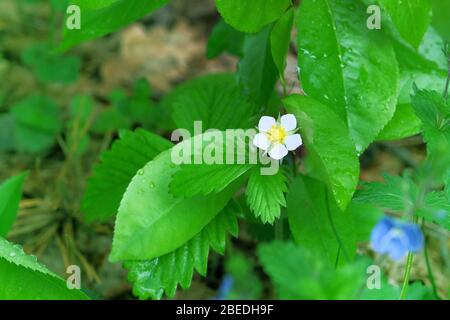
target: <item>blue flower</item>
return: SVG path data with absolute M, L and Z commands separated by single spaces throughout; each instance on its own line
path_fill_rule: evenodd
M 422 249 L 424 240 L 421 230 L 416 224 L 405 222 L 388 217 L 384 217 L 373 229 L 371 235 L 371 247 L 377 252 L 381 254 L 387 254 L 394 260 L 400 260 L 406 255 L 408 251 L 416 252 Z

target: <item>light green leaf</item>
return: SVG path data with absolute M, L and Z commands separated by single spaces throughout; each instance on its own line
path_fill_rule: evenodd
M 43 96 L 34 95 L 26 98 L 13 106 L 11 112 L 15 122 L 15 130 L 16 146 L 18 150 L 33 153 L 38 153 L 50 148 L 56 140 L 56 136 L 62 131 L 62 125 L 58 108 L 50 98 Z
M 239 62 L 236 76 L 238 82 L 242 87 L 246 95 L 258 110 L 267 106 L 269 100 L 273 92 L 278 74 L 276 66 L 273 59 L 271 51 L 270 36 L 273 25 L 271 24 L 255 34 L 247 34 L 244 42 L 243 57 Z
M 353 259 L 356 251 L 356 235 L 354 222 L 351 213 L 347 212 L 343 212 L 337 207 L 336 203 L 330 194 L 326 185 L 319 181 L 305 176 L 298 176 L 291 185 L 287 200 L 287 209 L 290 228 L 294 239 L 297 243 L 303 247 L 316 252 L 327 260 L 331 264 L 349 262 Z
M 168 3 L 168 0 L 72 0 L 70 4 L 79 6 L 81 15 L 81 28 L 69 30 L 66 25 L 63 34 L 63 39 L 60 45 L 60 50 L 67 50 L 83 42 L 103 36 L 118 30 L 126 26 Z
M 406 138 L 417 134 L 421 132 L 422 126 L 420 121 L 417 117 L 412 108 L 411 104 L 398 104 L 394 116 L 378 136 L 376 140 L 397 140 Z
M 276 22 L 272 30 L 270 39 L 271 45 L 271 50 L 274 62 L 279 72 L 284 80 L 284 71 L 286 67 L 286 59 L 289 49 L 291 38 L 291 34 L 294 18 L 294 9 L 290 9 Z
M 238 165 L 220 164 L 211 164 L 213 165 L 201 164 L 197 165 L 194 164 L 190 165 L 182 165 L 180 170 L 175 174 L 171 183 L 170 182 L 171 191 L 174 195 L 179 196 L 191 197 L 199 194 L 206 195 L 220 192 L 224 189 L 231 183 L 246 173 L 253 166 L 249 164 Z
M 160 137 L 142 129 L 139 129 L 134 132 L 128 131 L 121 132 L 120 139 L 114 142 L 110 150 L 103 153 L 101 157 L 101 162 L 94 167 L 93 174 L 89 179 L 83 198 L 81 206 L 81 210 L 85 213 L 85 216 L 88 221 L 99 220 L 105 221 L 115 215 L 119 207 L 120 202 L 125 191 L 128 185 L 137 172 L 147 163 L 163 151 L 171 148 L 172 143 Z
M 206 55 L 208 59 L 212 59 L 218 57 L 221 53 L 225 52 L 229 53 L 238 57 L 242 57 L 243 53 L 243 46 L 245 38 L 245 34 L 236 30 L 226 23 L 221 19 L 214 27 L 208 40 L 207 49 Z
M 237 85 L 232 74 L 214 74 L 195 79 L 184 83 L 171 92 L 165 99 L 165 106 L 169 106 L 172 111 L 172 116 L 177 128 L 187 129 L 192 134 L 199 134 L 194 132 L 194 121 L 202 121 L 202 130 L 213 129 L 223 130 L 237 128 L 247 128 L 252 126 L 252 117 L 254 108 L 243 95 L 241 90 Z M 229 113 L 231 105 L 234 111 Z
M 287 183 L 286 178 L 282 170 L 280 170 L 274 175 L 261 175 L 259 166 L 257 167 L 251 172 L 246 191 L 246 197 L 248 205 L 256 217 L 259 217 L 263 223 L 268 223 L 273 224 L 275 220 L 279 218 L 281 213 L 281 206 L 286 207 L 286 202 L 284 193 L 287 191 Z
M 194 269 L 203 276 L 206 276 L 209 251 L 210 247 L 221 254 L 224 254 L 227 235 L 229 233 L 236 237 L 238 232 L 238 225 L 236 216 L 240 209 L 236 203 L 230 202 L 220 213 L 197 234 L 190 240 L 175 250 L 169 253 L 151 260 L 125 262 L 125 267 L 130 270 L 128 278 L 133 284 L 133 293 L 141 299 L 160 299 L 164 292 L 172 299 L 179 284 L 185 289 L 190 286 Z
M 291 4 L 291 0 L 248 0 L 244 1 L 238 0 L 216 0 L 216 5 L 219 12 L 225 21 L 226 22 L 237 30 L 248 33 L 254 33 L 259 31 L 266 25 L 278 19 L 286 10 Z
M 0 236 L 5 237 L 13 225 L 16 218 L 17 212 L 19 207 L 19 203 L 22 195 L 22 189 L 23 183 L 28 173 L 24 173 L 19 175 L 12 177 L 0 184 Z
M 341 119 L 328 107 L 308 97 L 298 95 L 294 95 L 285 99 L 284 102 L 288 111 L 296 116 L 298 120 L 300 131 L 309 154 L 309 158 L 317 167 L 317 175 L 330 185 L 333 194 L 340 208 L 344 210 L 350 201 L 358 183 L 359 175 L 359 163 L 354 146 L 349 136 L 349 131 Z
M 129 185 L 121 201 L 117 218 L 112 251 L 110 261 L 151 259 L 169 253 L 188 241 L 213 219 L 226 204 L 241 185 L 241 181 L 237 180 L 220 193 L 204 196 L 199 195 L 191 198 L 175 197 L 170 193 L 169 184 L 174 174 L 180 169 L 172 161 L 171 149 L 162 153 L 138 172 Z M 199 135 L 191 139 L 184 141 L 177 145 L 182 147 L 186 144 L 188 148 L 202 146 L 203 135 Z
M 391 41 L 379 30 L 369 30 L 366 26 L 366 8 L 362 3 L 336 0 L 303 0 L 299 8 L 298 29 L 299 65 L 301 69 L 302 86 L 306 94 L 331 107 L 348 125 L 353 140 L 359 153 L 365 150 L 394 115 L 398 90 L 398 67 Z
M 429 26 L 431 19 L 431 5 L 430 0 L 409 0 L 405 1 L 393 0 L 378 0 L 381 6 L 387 11 L 396 27 L 398 31 L 406 41 L 407 40 L 413 47 L 417 48 L 421 42 L 422 38 Z
M 0 237 L 0 299 L 10 300 L 84 300 L 89 299 L 84 293 L 78 290 L 69 290 L 64 280 L 52 273 L 45 267 L 37 262 L 35 257 L 31 256 L 25 254 L 20 246 L 11 243 Z

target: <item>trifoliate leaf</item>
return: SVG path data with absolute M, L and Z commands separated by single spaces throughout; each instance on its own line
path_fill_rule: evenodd
M 284 193 L 287 192 L 287 184 L 285 175 L 281 169 L 274 175 L 261 175 L 260 168 L 258 167 L 251 172 L 246 191 L 246 197 L 248 205 L 256 217 L 259 217 L 263 223 L 268 223 L 273 224 L 275 220 L 279 218 L 281 213 L 281 207 L 286 207 L 286 202 Z
M 12 177 L 0 184 L 0 236 L 5 237 L 13 225 L 16 218 L 17 212 L 19 207 L 19 203 L 22 195 L 22 189 L 23 183 L 28 173 L 24 173 L 19 175 Z
M 191 198 L 177 197 L 170 193 L 169 184 L 173 176 L 179 169 L 172 161 L 171 149 L 163 152 L 156 158 L 140 169 L 129 185 L 122 199 L 117 217 L 112 250 L 110 260 L 114 262 L 118 261 L 148 259 L 152 259 L 171 252 L 185 243 L 206 226 L 225 206 L 233 195 L 239 188 L 243 182 L 238 179 L 219 193 L 206 196 L 199 195 Z M 189 148 L 202 146 L 203 135 L 199 135 L 191 139 L 182 142 L 176 146 L 187 144 Z
M 65 281 L 51 272 L 44 266 L 37 262 L 36 257 L 26 255 L 21 247 L 13 244 L 0 237 L 0 299 L 11 300 L 71 300 L 82 300 L 89 299 L 84 293 L 79 290 L 69 290 Z
M 209 251 L 210 247 L 221 254 L 224 254 L 226 239 L 228 233 L 236 237 L 238 230 L 237 218 L 236 216 L 240 209 L 237 204 L 232 201 L 208 224 L 196 235 L 190 240 L 175 250 L 169 253 L 151 260 L 125 262 L 125 267 L 130 270 L 128 278 L 133 284 L 133 293 L 141 299 L 160 299 L 164 292 L 170 297 L 173 297 L 178 285 L 185 289 L 190 286 L 194 270 L 204 276 L 206 276 Z
M 102 154 L 100 163 L 95 166 L 93 175 L 89 178 L 87 188 L 84 194 L 81 207 L 88 221 L 99 220 L 103 221 L 115 215 L 119 207 L 120 200 L 125 192 L 127 187 L 134 175 L 148 162 L 161 152 L 170 148 L 172 143 L 158 136 L 141 129 L 139 129 L 134 132 L 128 131 L 123 131 L 119 140 L 114 142 L 111 149 Z

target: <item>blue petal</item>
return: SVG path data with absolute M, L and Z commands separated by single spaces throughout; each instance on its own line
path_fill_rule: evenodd
M 403 238 L 393 238 L 389 243 L 389 247 L 388 251 L 389 255 L 392 259 L 397 261 L 400 260 L 407 254 L 408 250 L 408 242 L 406 238 L 402 239 Z
M 383 217 L 373 229 L 371 235 L 371 245 L 374 250 L 380 253 L 386 253 L 387 251 L 387 247 L 388 243 L 387 243 L 384 238 L 394 226 L 395 222 L 391 218 L 387 217 Z
M 418 225 L 410 223 L 409 223 L 402 225 L 402 229 L 405 233 L 408 239 L 409 248 L 408 249 L 414 252 L 420 251 L 423 247 L 424 239 L 423 235 Z

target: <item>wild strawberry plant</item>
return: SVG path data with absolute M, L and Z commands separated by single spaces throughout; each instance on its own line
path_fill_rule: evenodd
M 427 251 L 426 228 L 438 228 L 448 237 L 450 222 L 450 103 L 448 99 L 449 61 L 448 5 L 443 1 L 413 0 L 409 1 L 267 0 L 215 0 L 221 19 L 213 29 L 207 46 L 207 56 L 213 59 L 225 51 L 239 58 L 234 74 L 211 74 L 185 81 L 164 97 L 158 106 L 148 106 L 149 88 L 139 81 L 132 98 L 118 91 L 110 99 L 121 108 L 105 111 L 92 128 L 98 133 L 120 130 L 119 138 L 101 156 L 87 184 L 81 206 L 86 221 L 115 222 L 110 262 L 124 264 L 135 296 L 144 299 L 173 298 L 178 287 L 189 289 L 194 273 L 208 276 L 208 258 L 212 250 L 223 255 L 232 244 L 231 238 L 239 238 L 239 224 L 244 220 L 266 224 L 279 241 L 259 245 L 257 254 L 265 272 L 272 278 L 280 298 L 344 299 L 397 298 L 438 296 L 432 269 L 428 264 L 429 286 L 409 285 L 413 257 Z M 66 51 L 82 43 L 116 31 L 167 4 L 167 0 L 135 0 L 93 1 L 71 0 L 70 4 L 78 6 L 81 14 L 80 29 L 65 28 L 59 50 Z M 427 159 L 405 171 L 402 176 L 385 175 L 384 182 L 360 181 L 360 159 L 376 142 L 403 139 L 421 134 L 427 146 Z M 12 109 L 11 115 L 15 120 L 18 149 L 33 153 L 48 148 L 62 130 L 72 131 L 75 126 L 61 127 L 55 106 L 44 97 L 35 96 L 24 100 Z M 377 264 L 371 258 L 359 254 L 358 245 L 369 242 L 373 250 L 394 260 L 405 260 L 402 288 L 384 283 L 380 292 L 366 289 L 367 266 Z M 57 285 L 59 280 L 27 256 L 14 260 L 11 244 L 3 240 L 0 244 L 0 276 L 12 267 L 17 274 L 42 272 Z M 0 188 L 1 199 L 9 199 L 0 209 L 0 235 L 5 236 L 13 221 L 20 195 L 23 175 L 4 183 Z M 291 47 L 292 34 L 296 34 L 295 48 L 298 58 L 297 76 L 301 87 L 290 88 L 286 76 L 286 59 Z M 88 123 L 90 100 L 80 97 L 74 101 L 73 114 L 78 124 Z M 54 81 L 36 61 L 37 46 L 24 55 L 23 60 L 35 69 L 40 81 Z M 245 271 L 239 274 L 238 267 L 228 267 L 235 279 L 248 277 L 254 265 L 238 258 L 233 262 Z M 380 9 L 379 27 L 369 27 L 369 7 L 375 5 Z M 80 149 L 89 140 L 79 143 L 76 131 L 65 144 Z M 46 107 L 32 117 L 29 112 L 37 99 Z M 40 132 L 40 139 L 31 144 L 28 135 Z M 0 292 L 11 298 L 11 290 L 2 286 Z M 59 81 L 70 81 L 72 74 L 65 74 Z M 129 130 L 133 122 L 142 128 Z M 239 145 L 249 152 L 241 155 Z M 255 130 L 253 135 L 246 135 L 247 130 Z M 264 173 L 271 166 L 275 172 Z M 72 61 L 74 71 L 79 63 Z M 235 136 L 227 136 L 232 128 Z

